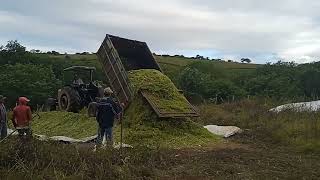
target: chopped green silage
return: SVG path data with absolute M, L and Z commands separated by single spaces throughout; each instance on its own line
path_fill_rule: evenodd
M 185 97 L 181 94 L 170 79 L 159 71 L 150 69 L 145 69 L 141 70 L 135 70 L 129 72 L 129 78 L 136 94 L 140 90 L 147 91 L 150 95 L 150 99 L 158 105 L 163 110 L 167 112 L 177 112 L 181 113 L 185 112 L 189 112 L 190 110 L 189 104 Z
M 72 138 L 78 139 L 96 135 L 97 131 L 97 124 L 95 118 L 90 118 L 85 114 L 80 114 L 65 112 L 44 112 L 40 113 L 41 119 L 35 118 L 32 124 L 32 129 L 34 133 L 42 135 L 51 136 L 66 136 Z
M 179 148 L 205 146 L 211 143 L 215 143 L 221 139 L 213 135 L 205 129 L 200 125 L 187 118 L 178 120 L 170 118 L 164 119 L 158 119 L 157 116 L 141 97 L 136 96 L 126 111 L 124 117 L 124 142 L 131 145 L 136 146 L 147 146 L 153 148 L 158 147 Z M 120 127 L 118 126 L 115 130 L 116 141 L 119 141 Z
M 188 103 L 184 96 L 179 93 L 177 89 L 168 77 L 164 75 L 160 72 L 155 70 L 139 70 L 129 72 L 129 77 L 135 90 L 135 96 L 129 107 L 126 110 L 123 119 L 123 136 L 124 143 L 135 146 L 147 146 L 153 148 L 159 147 L 180 148 L 204 146 L 208 144 L 217 142 L 220 138 L 213 135 L 200 125 L 187 118 L 177 120 L 172 118 L 159 119 L 155 113 L 138 92 L 140 90 L 146 90 L 152 94 L 152 99 L 168 111 L 173 110 L 183 112 L 188 107 Z M 49 136 L 65 136 L 77 139 L 96 135 L 97 129 L 97 124 L 95 118 L 90 118 L 84 113 L 79 114 L 64 112 L 43 112 L 40 119 L 35 119 L 32 125 L 34 133 Z M 114 134 L 115 142 L 120 142 L 120 126 L 115 122 Z

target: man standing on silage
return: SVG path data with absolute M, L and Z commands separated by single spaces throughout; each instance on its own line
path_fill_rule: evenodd
M 114 119 L 119 117 L 121 110 L 119 103 L 116 103 L 114 99 L 110 96 L 114 93 L 113 92 L 109 87 L 105 89 L 104 90 L 104 96 L 99 102 L 97 108 L 97 112 L 96 119 L 99 125 L 97 141 L 97 145 L 101 145 L 104 137 L 105 135 L 107 140 L 112 146 L 113 144 L 113 134 L 112 130 L 114 123 Z
M 4 103 L 4 102 L 6 98 L 2 95 L 0 95 L 0 140 L 6 137 L 7 135 L 7 114 L 6 109 Z

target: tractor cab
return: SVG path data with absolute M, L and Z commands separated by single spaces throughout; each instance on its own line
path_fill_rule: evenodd
M 64 74 L 65 80 L 68 85 L 85 87 L 85 86 L 90 84 L 94 84 L 93 75 L 96 70 L 96 68 L 95 67 L 77 66 L 74 66 L 64 69 Z
M 103 91 L 101 86 L 93 80 L 93 75 L 96 69 L 95 67 L 77 66 L 73 66 L 68 68 L 64 69 L 65 85 L 62 89 L 59 90 L 58 95 L 58 103 L 61 110 L 73 112 L 78 112 L 84 107 L 86 107 L 98 97 L 102 96 Z

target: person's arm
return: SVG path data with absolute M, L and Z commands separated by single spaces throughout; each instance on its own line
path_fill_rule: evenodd
M 12 119 L 11 118 L 13 126 L 16 128 L 17 124 L 16 119 L 16 111 L 14 108 L 13 112 Z
M 121 113 L 122 109 L 120 104 L 121 103 L 113 99 L 111 104 L 112 104 L 114 111 L 115 109 L 116 115 L 119 115 Z
M 114 111 L 115 109 L 116 114 L 115 115 L 116 119 L 120 122 L 118 123 L 121 123 L 121 113 L 123 110 L 121 109 L 123 109 L 120 103 L 121 102 L 115 101 L 114 100 L 112 104 Z
M 31 122 L 32 120 L 32 114 L 30 106 L 27 110 L 27 114 L 28 122 Z
M 101 112 L 100 108 L 102 108 L 98 105 L 96 113 L 96 120 L 99 125 L 100 123 L 100 119 L 101 114 L 100 110 Z

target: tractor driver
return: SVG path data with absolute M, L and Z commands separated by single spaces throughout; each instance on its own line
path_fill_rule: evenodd
M 77 75 L 79 74 L 75 74 L 74 77 L 73 84 L 81 85 L 84 84 L 83 80 Z

